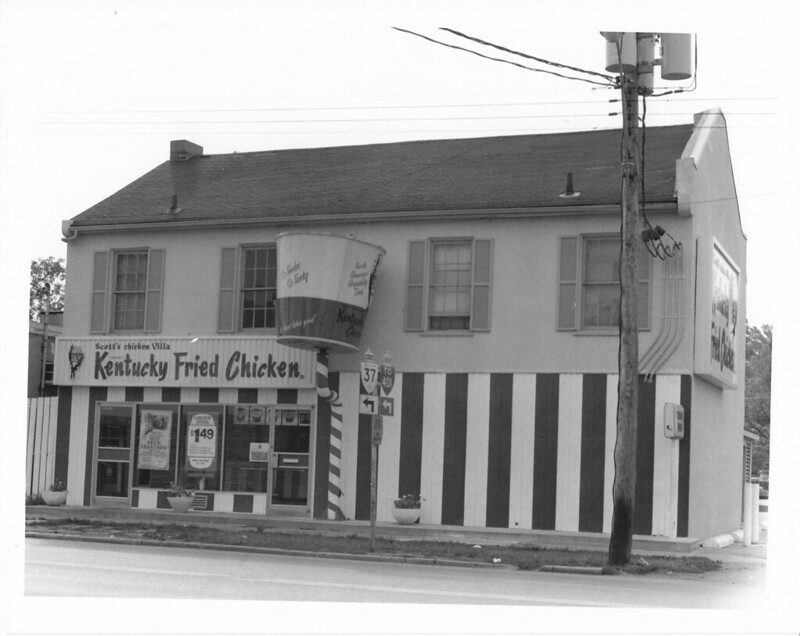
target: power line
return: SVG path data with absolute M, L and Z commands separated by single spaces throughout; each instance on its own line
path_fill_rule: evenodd
M 451 44 L 408 30 L 397 27 L 392 27 L 393 29 L 416 36 L 439 45 L 473 54 L 479 57 L 493 61 L 504 63 L 530 71 L 553 75 L 565 79 L 587 82 L 591 84 L 602 86 L 606 88 L 613 88 L 613 85 L 603 82 L 599 82 L 582 78 L 568 76 L 557 72 L 533 68 L 511 61 L 486 55 L 466 48 Z
M 593 76 L 599 77 L 607 81 L 602 85 L 613 87 L 616 86 L 617 77 L 601 73 L 546 60 L 546 59 L 537 57 L 507 48 L 448 28 L 442 28 L 440 29 L 451 33 L 463 38 L 509 53 L 556 67 L 583 73 Z

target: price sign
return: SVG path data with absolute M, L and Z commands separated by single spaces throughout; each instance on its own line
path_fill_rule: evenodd
M 208 414 L 196 414 L 192 418 L 187 428 L 187 447 L 186 454 L 189 465 L 192 469 L 202 470 L 210 468 L 214 462 L 216 454 L 216 442 L 217 426 L 213 417 Z
M 372 394 L 378 384 L 379 374 L 379 364 L 372 362 L 361 362 L 361 381 L 365 394 Z

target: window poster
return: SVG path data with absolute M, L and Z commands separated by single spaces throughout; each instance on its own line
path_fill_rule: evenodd
M 250 443 L 249 454 L 249 462 L 269 462 L 270 444 L 265 442 L 261 443 Z
M 262 406 L 254 405 L 250 407 L 250 424 L 258 426 L 267 424 L 266 417 L 266 407 Z
M 250 407 L 243 405 L 238 405 L 234 407 L 234 424 L 239 425 L 245 425 L 249 424 Z
M 217 434 L 217 424 L 213 415 L 200 413 L 192 416 L 187 432 L 187 442 L 186 455 L 189 468 L 195 470 L 207 470 L 213 468 L 216 456 Z
M 142 409 L 141 414 L 138 465 L 138 469 L 163 470 L 169 470 L 170 447 L 171 443 L 172 411 Z

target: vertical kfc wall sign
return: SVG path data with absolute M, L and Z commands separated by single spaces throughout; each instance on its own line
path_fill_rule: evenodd
M 745 329 L 745 322 L 739 306 L 741 277 L 739 267 L 718 241 L 713 237 L 699 237 L 697 243 L 697 286 L 695 340 L 695 374 L 724 389 L 735 389 L 738 384 L 738 377 L 744 363 L 743 352 L 739 351 L 736 343 L 741 330 Z

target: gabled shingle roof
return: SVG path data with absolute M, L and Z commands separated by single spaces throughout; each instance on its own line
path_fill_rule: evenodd
M 620 203 L 620 130 L 608 130 L 554 134 L 420 141 L 339 147 L 282 150 L 198 156 L 186 161 L 167 161 L 73 219 L 73 227 L 187 221 L 242 220 L 368 213 L 390 216 L 397 212 L 554 207 L 571 208 Z M 645 182 L 647 203 L 675 201 L 675 162 L 681 155 L 693 130 L 692 125 L 647 128 Z M 582 194 L 577 198 L 561 198 L 568 171 L 574 174 L 574 189 Z M 173 193 L 178 196 L 178 214 L 167 214 Z

